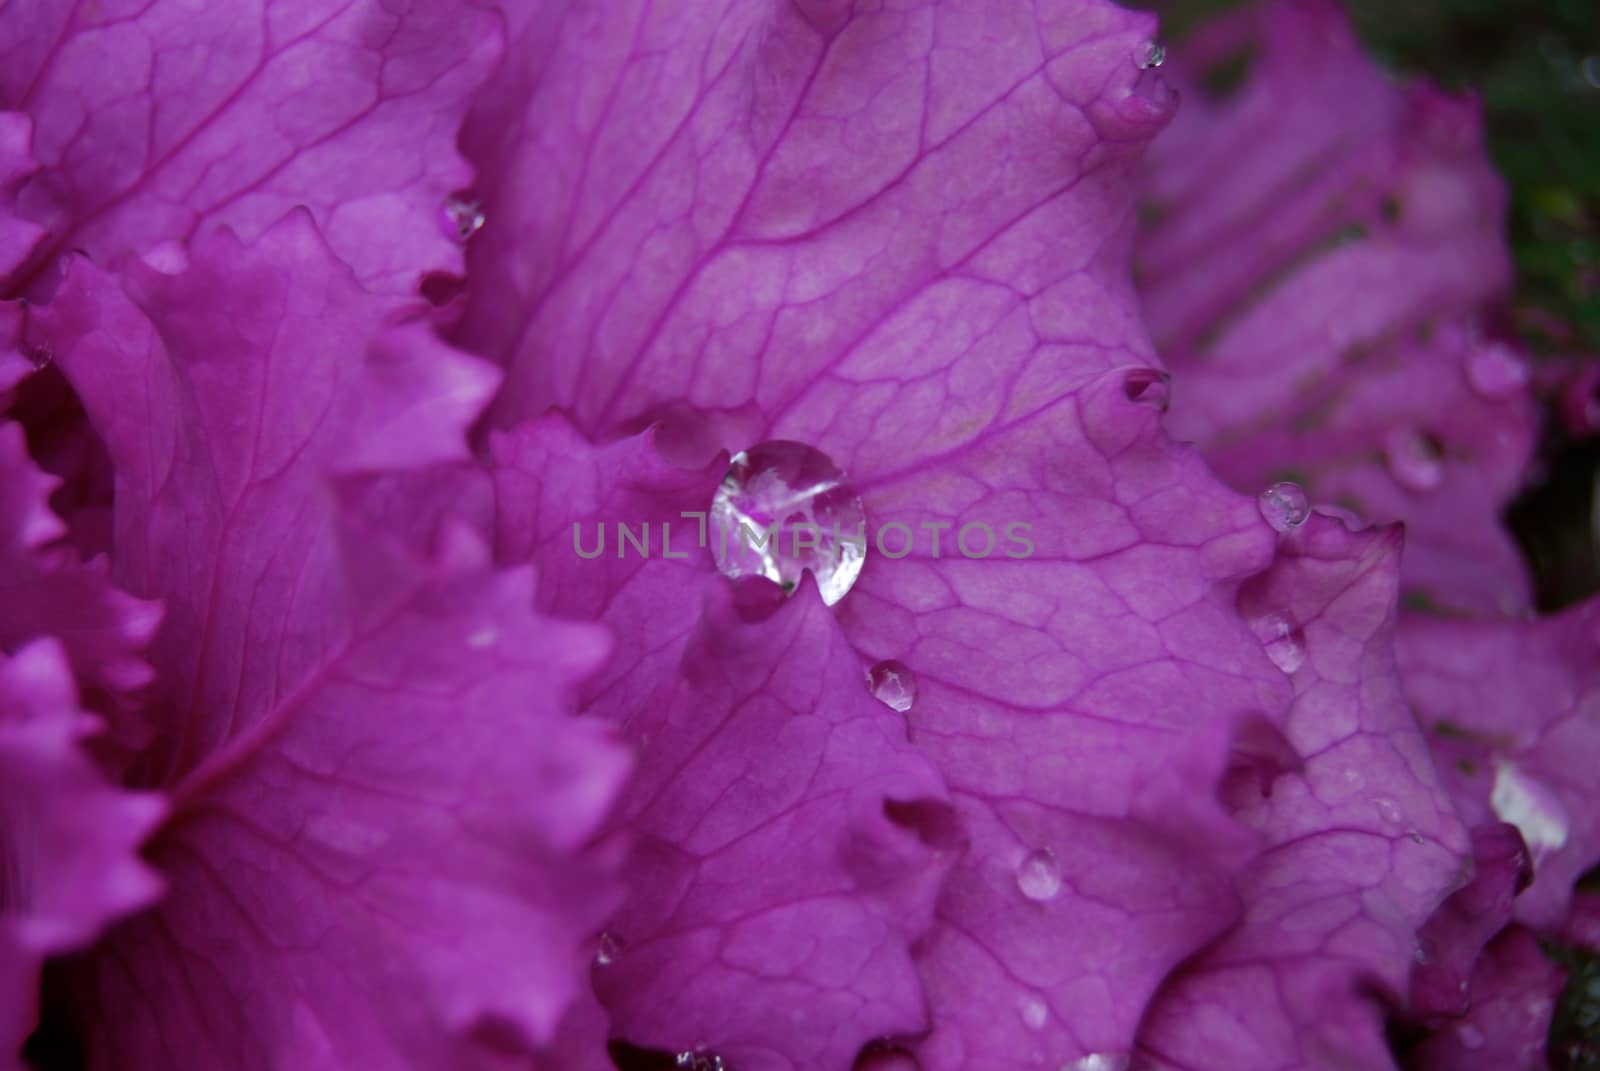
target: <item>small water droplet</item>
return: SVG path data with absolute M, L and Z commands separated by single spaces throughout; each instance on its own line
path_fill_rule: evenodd
M 1022 1020 L 1031 1030 L 1042 1030 L 1048 1019 L 1048 1009 L 1045 1003 L 1034 995 L 1026 995 L 1019 999 L 1018 1006 Z
M 1302 525 L 1309 516 L 1311 511 L 1308 496 L 1301 486 L 1296 483 L 1286 481 L 1273 484 L 1260 494 L 1257 505 L 1262 516 L 1274 530 L 1281 533 L 1289 531 Z
M 457 193 L 447 198 L 443 205 L 441 225 L 447 236 L 464 243 L 472 237 L 484 226 L 487 218 L 477 197 L 464 193 Z
M 719 571 L 731 578 L 762 576 L 792 593 L 806 570 L 812 573 L 825 604 L 837 603 L 857 581 L 863 565 L 867 547 L 865 510 L 841 469 L 825 454 L 808 445 L 789 441 L 768 441 L 735 455 L 713 499 L 708 540 Z
M 596 967 L 604 967 L 612 965 L 622 953 L 622 943 L 620 939 L 610 932 L 602 932 L 597 940 L 593 962 Z
M 1139 62 L 1139 68 L 1144 69 L 1158 68 L 1165 62 L 1166 52 L 1164 45 L 1156 41 L 1150 41 L 1146 45 Z
M 1529 368 L 1520 356 L 1506 346 L 1492 343 L 1475 348 L 1466 361 L 1466 373 L 1470 384 L 1477 393 L 1490 400 L 1500 400 L 1516 395 L 1529 382 Z
M 1407 429 L 1397 429 L 1386 436 L 1385 449 L 1389 470 L 1394 479 L 1404 487 L 1419 493 L 1434 490 L 1443 479 L 1442 451 L 1436 440 L 1429 436 Z
M 1553 791 L 1509 761 L 1497 760 L 1495 764 L 1495 776 L 1490 799 L 1492 809 L 1501 820 L 1517 827 L 1535 864 L 1548 855 L 1562 848 L 1568 840 L 1570 824 L 1566 810 Z
M 725 1065 L 720 1056 L 707 1053 L 702 1049 L 677 1053 L 674 1066 L 682 1071 L 726 1071 Z
M 1037 849 L 1028 853 L 1019 864 L 1016 873 L 1016 883 L 1023 895 L 1032 901 L 1041 902 L 1053 899 L 1061 892 L 1062 878 L 1059 864 L 1053 852 L 1048 849 Z
M 41 371 L 52 363 L 56 357 L 50 346 L 25 342 L 19 343 L 19 350 L 28 360 L 34 372 Z
M 1402 811 L 1395 800 L 1387 797 L 1380 797 L 1373 800 L 1374 806 L 1382 820 L 1388 823 L 1399 825 L 1403 819 Z
M 1255 621 L 1252 627 L 1266 654 L 1281 671 L 1294 674 L 1303 664 L 1307 656 L 1303 631 L 1296 627 L 1287 614 L 1280 612 L 1272 612 Z
M 1460 1025 L 1457 1029 L 1457 1037 L 1464 1048 L 1470 1050 L 1477 1050 L 1482 1048 L 1486 1040 L 1485 1036 L 1480 1029 L 1469 1023 Z
M 1136 368 L 1127 372 L 1124 378 L 1124 390 L 1127 398 L 1139 404 L 1150 406 L 1165 414 L 1170 404 L 1170 375 L 1163 370 L 1152 368 Z
M 910 710 L 915 700 L 916 686 L 914 675 L 904 664 L 894 660 L 878 662 L 867 671 L 867 681 L 870 694 L 896 712 L 904 713 Z

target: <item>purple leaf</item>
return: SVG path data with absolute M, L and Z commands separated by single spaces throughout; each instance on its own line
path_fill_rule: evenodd
M 158 603 L 133 598 L 110 585 L 104 559 L 83 563 L 74 549 L 62 543 L 65 527 L 50 511 L 47 500 L 58 481 L 39 471 L 32 463 L 20 425 L 0 421 L 0 650 L 13 651 L 39 637 L 50 636 L 62 644 L 78 684 L 106 709 L 118 744 L 133 747 L 145 738 L 145 728 L 129 708 L 129 696 L 149 682 L 153 674 L 142 656 L 161 615 Z
M 1366 57 L 1339 7 L 1323 0 L 1289 0 L 1243 10 L 1210 26 L 1169 65 L 1185 87 L 1185 109 L 1153 147 L 1145 185 L 1149 219 L 1136 250 L 1140 289 L 1153 335 L 1178 380 L 1172 431 L 1199 443 L 1220 475 L 1252 494 L 1285 477 L 1305 482 L 1314 500 L 1349 508 L 1370 521 L 1407 524 L 1404 585 L 1443 606 L 1501 613 L 1529 605 L 1527 570 L 1498 513 L 1520 486 L 1534 440 L 1534 409 L 1523 359 L 1507 346 L 1481 337 L 1480 325 L 1509 283 L 1509 254 L 1503 238 L 1504 189 L 1487 158 L 1477 104 L 1445 97 L 1426 86 L 1398 86 Z M 1253 47 L 1256 61 L 1238 94 L 1217 102 L 1201 84 L 1207 72 Z
M 1247 910 L 1239 925 L 1171 980 L 1144 1027 L 1141 1044 L 1156 1067 L 1224 1066 L 1241 1069 L 1390 1068 L 1380 997 L 1403 1000 L 1417 949 L 1418 929 L 1462 877 L 1468 842 L 1400 690 L 1393 654 L 1399 543 L 1397 528 L 1351 532 L 1331 517 L 1315 516 L 1282 543 L 1278 562 L 1243 591 L 1239 608 L 1254 621 L 1272 614 L 1288 621 L 1303 650 L 1291 675 L 1296 693 L 1285 733 L 1305 760 L 1304 768 L 1234 798 L 1239 817 L 1262 832 L 1268 844 L 1239 880 Z
M 39 227 L 18 215 L 15 204 L 18 191 L 38 167 L 28 151 L 33 128 L 27 116 L 19 113 L 0 111 L 0 278 L 4 278 L 28 257 L 44 233 Z M 0 413 L 8 407 L 8 393 L 35 369 L 35 364 L 18 347 L 20 308 L 12 302 L 0 302 Z
M 371 287 L 410 291 L 428 271 L 460 272 L 459 240 L 441 224 L 446 197 L 471 184 L 471 172 L 455 150 L 456 133 L 470 94 L 483 81 L 500 50 L 495 17 L 477 6 L 432 2 L 397 6 L 366 0 L 346 4 L 317 0 L 202 7 L 160 0 L 154 3 L 61 4 L 28 2 L 9 12 L 0 41 L 0 105 L 27 112 L 35 123 L 33 151 L 43 170 L 23 189 L 18 203 L 25 218 L 46 228 L 49 237 L 10 282 L 19 287 L 65 250 L 83 250 L 109 265 L 221 222 L 252 239 L 297 205 L 309 208 L 337 254 Z
M 1439 1030 L 1410 1055 L 1406 1065 L 1416 1071 L 1504 1071 L 1511 1068 L 1539 1071 L 1547 1067 L 1546 1046 L 1551 1020 L 1564 979 L 1564 971 L 1545 956 L 1533 934 L 1519 927 L 1509 927 L 1496 938 L 1478 961 L 1472 977 L 1472 1007 L 1464 1018 Z
M 733 0 L 704 5 L 651 5 L 625 0 L 586 6 L 533 0 L 513 5 L 511 58 L 477 103 L 462 137 L 493 225 L 469 251 L 475 288 L 460 337 L 509 365 L 509 379 L 495 410 L 506 427 L 560 404 L 586 434 L 640 426 L 662 412 L 695 412 L 708 442 L 736 449 L 752 444 L 786 413 L 836 414 L 841 436 L 864 434 L 890 395 L 916 393 L 918 426 L 880 421 L 905 454 L 951 448 L 1010 404 L 1025 411 L 1059 393 L 1063 383 L 1120 362 L 1115 351 L 1141 344 L 1119 241 L 1129 220 L 1127 169 L 1138 147 L 1169 118 L 1173 104 L 1138 67 L 1153 21 L 1094 0 L 974 0 L 869 12 L 829 0 L 795 5 Z
M 502 506 L 499 549 L 536 557 L 562 612 L 603 613 L 618 631 L 618 649 L 588 696 L 633 720 L 677 670 L 711 562 L 590 562 L 567 572 L 572 518 L 655 523 L 708 507 L 719 473 L 698 463 L 770 439 L 798 440 L 827 454 L 853 477 L 871 525 L 907 524 L 917 544 L 905 558 L 870 552 L 858 585 L 835 610 L 861 671 L 892 658 L 920 682 L 907 718 L 952 787 L 972 846 L 941 897 L 939 926 L 918 952 L 936 1029 L 918 1052 L 929 1071 L 1126 1057 L 1146 1000 L 1172 968 L 1227 926 L 1238 910 L 1226 880 L 1251 847 L 1217 800 L 1236 735 L 1281 716 L 1287 684 L 1233 608 L 1240 580 L 1267 567 L 1274 535 L 1249 501 L 1229 492 L 1159 430 L 1168 386 L 1141 326 L 1126 272 L 1133 162 L 1175 103 L 1155 72 L 1143 69 L 1152 21 L 1096 2 L 948 3 L 869 13 L 837 4 L 775 5 L 743 0 L 706 7 L 519 5 L 512 18 L 512 58 L 475 109 L 463 139 L 493 221 L 470 254 L 475 288 L 458 337 L 509 367 L 495 422 L 511 428 L 558 405 L 582 433 L 606 440 L 660 420 L 659 448 L 693 462 L 659 499 L 633 492 L 664 464 L 627 445 L 612 448 L 623 494 L 540 478 L 567 465 L 572 448 L 536 447 L 510 467 L 545 513 Z M 1017 868 L 1036 851 L 1052 852 L 1060 886 L 1039 901 L 1018 890 Z M 805 1061 L 793 1052 L 772 1055 L 776 1068 Z M 963 555 L 961 528 L 972 542 L 987 558 Z M 1003 542 L 1016 522 L 1033 542 Z
M 1519 827 L 1535 872 L 1532 886 L 1516 899 L 1515 918 L 1537 929 L 1555 929 L 1563 922 L 1576 878 L 1600 861 L 1600 801 L 1593 771 L 1600 751 L 1600 665 L 1595 658 L 1600 602 L 1591 601 L 1544 620 L 1461 620 L 1409 615 L 1399 633 L 1398 654 L 1407 696 L 1447 762 L 1443 765 L 1464 812 L 1474 821 L 1501 820 Z
M 862 1046 L 877 1036 L 927 1028 L 911 947 L 931 926 L 933 903 L 958 839 L 938 775 L 907 741 L 904 720 L 868 695 L 862 666 L 810 585 L 765 620 L 746 622 L 713 577 L 694 522 L 679 516 L 707 505 L 721 469 L 679 468 L 661 459 L 650 436 L 594 450 L 562 421 L 551 419 L 497 438 L 494 476 L 499 550 L 506 558 L 541 562 L 544 598 L 556 612 L 596 615 L 617 634 L 616 653 L 586 689 L 585 711 L 618 725 L 639 750 L 639 767 L 613 822 L 635 845 L 627 873 L 630 895 L 601 938 L 594 978 L 614 1035 L 638 1046 L 676 1053 L 705 1049 L 741 1069 L 847 1069 Z M 580 558 L 572 538 L 578 524 L 585 548 L 617 521 L 651 526 L 654 557 L 617 553 L 612 530 L 602 557 Z M 591 1015 L 586 1033 L 591 1054 L 605 1037 Z
M 1409 1016 L 1427 1022 L 1465 1013 L 1471 1001 L 1470 984 L 1474 967 L 1488 942 L 1509 923 L 1515 898 L 1532 879 L 1532 868 L 1520 833 L 1512 825 L 1497 822 L 1477 827 L 1472 833 L 1474 874 L 1468 883 L 1448 898 L 1421 929 L 1417 964 L 1412 974 Z
M 17 202 L 18 192 L 39 167 L 29 152 L 34 129 L 28 115 L 17 112 L 0 111 L 0 278 L 7 276 L 30 255 L 35 245 L 44 236 L 41 228 L 18 215 Z
M 0 1068 L 20 1069 L 19 1048 L 36 1024 L 39 970 L 45 957 L 81 950 L 113 922 L 155 901 L 162 882 L 139 857 L 139 847 L 162 817 L 165 805 L 154 795 L 119 791 L 106 780 L 84 745 L 98 723 L 78 708 L 70 673 L 61 647 L 52 640 L 38 640 L 9 655 L 0 653 L 0 870 L 6 877 L 0 888 Z
M 117 577 L 137 594 L 162 597 L 169 609 L 151 655 L 162 681 L 151 711 L 161 733 L 136 769 L 137 778 L 170 787 L 174 812 L 149 853 L 171 884 L 162 908 L 122 928 L 73 973 L 93 1068 L 490 1068 L 550 1038 L 580 983 L 585 939 L 616 903 L 615 850 L 589 850 L 628 764 L 604 726 L 567 717 L 578 680 L 605 656 L 599 631 L 534 614 L 531 573 L 493 570 L 487 547 L 459 526 L 443 528 L 422 554 L 338 501 L 366 502 L 361 488 L 335 476 L 409 470 L 465 457 L 464 437 L 495 377 L 412 322 L 394 326 L 414 305 L 365 293 L 300 214 L 244 247 L 228 232 L 201 239 L 177 274 L 131 266 L 125 296 L 110 277 L 77 262 L 42 321 L 117 467 Z

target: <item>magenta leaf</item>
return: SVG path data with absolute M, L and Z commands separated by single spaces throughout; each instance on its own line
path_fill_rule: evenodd
M 38 168 L 28 150 L 33 127 L 27 116 L 19 113 L 0 111 L 0 280 L 8 275 L 27 258 L 43 235 L 41 228 L 18 215 L 15 202 L 19 189 Z M 34 363 L 18 348 L 20 309 L 14 302 L 0 302 L 0 412 L 8 407 L 8 393 L 34 370 Z
M 1019 409 L 1059 392 L 1082 362 L 1106 367 L 1114 349 L 1139 339 L 1118 242 L 1129 218 L 1127 167 L 1136 150 L 1170 115 L 1173 103 L 1139 67 L 1153 22 L 1096 0 L 976 0 L 869 11 L 830 1 L 790 5 L 751 0 L 656 6 L 611 0 L 582 8 L 532 2 L 513 5 L 510 59 L 476 104 L 463 135 L 492 224 L 470 250 L 473 294 L 460 337 L 510 368 L 496 412 L 507 427 L 559 404 L 586 434 L 639 426 L 664 412 L 695 412 L 715 446 L 747 447 L 799 400 L 836 410 L 847 388 L 855 397 L 838 418 L 861 432 L 893 393 L 917 391 L 928 417 L 901 448 L 919 454 L 950 447 L 1001 409 L 1008 387 Z
M 64 652 L 54 640 L 38 640 L 9 655 L 0 653 L 0 872 L 6 876 L 0 887 L 0 1068 L 21 1068 L 19 1050 L 36 1023 L 39 968 L 46 957 L 83 949 L 114 921 L 153 902 L 161 891 L 161 881 L 139 857 L 139 847 L 161 818 L 165 805 L 154 795 L 120 791 L 106 780 L 84 745 L 98 724 L 78 707 Z
M 615 852 L 586 847 L 607 813 L 628 763 L 604 726 L 568 717 L 577 682 L 605 656 L 598 631 L 537 615 L 529 570 L 495 571 L 486 546 L 460 526 L 441 525 L 421 551 L 365 518 L 365 481 L 465 457 L 464 433 L 491 391 L 494 375 L 406 319 L 414 305 L 365 293 L 303 215 L 294 215 L 245 247 L 228 232 L 200 238 L 176 275 L 131 265 L 125 297 L 114 280 L 79 261 L 40 321 L 117 465 L 117 577 L 137 594 L 161 597 L 169 608 L 151 655 L 162 685 L 151 707 L 160 733 L 135 776 L 170 787 L 174 812 L 150 851 L 171 886 L 162 908 L 123 927 L 73 972 L 93 1068 L 490 1068 L 549 1039 L 581 983 L 586 940 L 616 903 Z
M 1509 283 L 1509 254 L 1503 238 L 1504 190 L 1487 157 L 1478 107 L 1419 85 L 1399 87 L 1364 54 L 1342 11 L 1326 0 L 1282 0 L 1244 10 L 1212 25 L 1170 63 L 1187 92 L 1178 119 L 1154 144 L 1145 181 L 1148 216 L 1136 253 L 1141 296 L 1158 346 L 1178 377 L 1173 433 L 1199 443 L 1219 475 L 1252 494 L 1285 477 L 1305 483 L 1315 501 L 1343 506 L 1374 522 L 1406 522 L 1405 586 L 1438 604 L 1473 611 L 1505 612 L 1529 605 L 1526 569 L 1498 514 L 1520 485 L 1534 441 L 1534 411 L 1524 359 L 1506 345 L 1482 337 L 1480 326 Z M 1206 73 L 1252 49 L 1256 62 L 1236 95 L 1213 101 L 1202 84 Z
M 847 1069 L 864 1043 L 879 1035 L 917 1031 L 928 1025 L 909 945 L 929 929 L 935 898 L 956 845 L 938 774 L 909 744 L 903 720 L 867 695 L 857 659 L 809 585 L 767 621 L 745 625 L 726 604 L 712 605 L 684 652 L 680 678 L 667 681 L 623 726 L 647 754 L 622 803 L 617 820 L 638 840 L 629 874 L 632 896 L 609 926 L 620 948 L 596 973 L 596 987 L 620 1036 L 653 1046 L 686 1051 L 708 1044 L 734 1068 Z
M 1059 403 L 999 425 L 950 456 L 862 482 L 870 521 L 906 523 L 919 533 L 915 551 L 902 559 L 870 555 L 857 590 L 839 606 L 840 622 L 867 664 L 892 657 L 914 671 L 919 689 L 908 715 L 917 744 L 933 758 L 948 782 L 972 844 L 941 896 L 938 927 L 919 954 L 936 1028 L 917 1050 L 925 1069 L 1111 1066 L 1128 1059 L 1146 1004 L 1171 970 L 1228 926 L 1239 910 L 1227 880 L 1252 847 L 1217 798 L 1237 743 L 1282 717 L 1286 681 L 1233 608 L 1240 580 L 1268 565 L 1273 534 L 1251 504 L 1218 485 L 1191 452 L 1166 440 L 1142 370 L 1116 369 L 1091 379 Z M 1024 523 L 1034 549 L 1025 559 L 974 559 L 960 550 L 960 530 Z M 929 535 L 945 525 L 945 541 L 936 554 Z
M 35 245 L 43 236 L 42 228 L 19 216 L 16 203 L 19 191 L 38 168 L 30 152 L 33 130 L 32 123 L 27 115 L 18 112 L 0 111 L 0 279 L 8 275 L 30 255 Z
M 691 512 L 705 510 L 722 468 L 680 468 L 660 458 L 652 435 L 593 449 L 565 423 L 553 418 L 499 437 L 495 444 L 495 514 L 501 555 L 541 562 L 543 597 L 557 612 L 597 616 L 617 634 L 616 653 L 585 691 L 585 711 L 618 725 L 639 750 L 639 768 L 622 799 L 614 825 L 633 842 L 628 899 L 599 940 L 594 978 L 613 1036 L 634 1046 L 677 1054 L 704 1050 L 741 1069 L 848 1069 L 863 1045 L 883 1034 L 916 1032 L 928 1026 L 910 946 L 931 926 L 934 899 L 958 844 L 939 776 L 908 742 L 904 720 L 868 695 L 862 666 L 809 584 L 773 615 L 747 623 L 714 579 Z M 607 1029 L 592 1011 L 560 1043 L 572 1061 L 593 1060 Z M 653 557 L 617 552 L 615 523 L 650 527 Z M 605 524 L 605 554 L 585 559 L 577 548 L 591 549 Z
M 1450 896 L 1421 929 L 1416 967 L 1412 972 L 1409 1016 L 1429 1023 L 1465 1013 L 1470 1005 L 1473 969 L 1488 942 L 1509 923 L 1515 898 L 1532 880 L 1532 868 L 1520 832 L 1508 823 L 1496 822 L 1477 827 L 1472 834 L 1474 872 L 1470 881 Z
M 1318 515 L 1283 541 L 1274 568 L 1246 585 L 1239 608 L 1252 620 L 1283 622 L 1298 649 L 1291 673 L 1296 695 L 1285 730 L 1305 767 L 1232 796 L 1241 819 L 1263 832 L 1268 844 L 1239 881 L 1247 911 L 1237 926 L 1171 980 L 1144 1027 L 1141 1044 L 1156 1068 L 1219 1066 L 1242 1069 L 1389 1068 L 1382 999 L 1403 1002 L 1418 944 L 1418 929 L 1463 877 L 1467 840 L 1448 795 L 1433 769 L 1424 738 L 1402 698 L 1393 653 L 1400 532 L 1392 528 L 1351 533 L 1335 519 Z
M 1399 633 L 1398 654 L 1407 696 L 1448 762 L 1443 765 L 1464 811 L 1478 821 L 1501 820 L 1519 827 L 1533 865 L 1534 883 L 1516 899 L 1515 918 L 1535 928 L 1553 930 L 1563 923 L 1576 879 L 1600 860 L 1600 789 L 1593 774 L 1600 747 L 1600 664 L 1595 659 L 1600 602 L 1591 601 L 1544 620 L 1461 620 L 1409 615 Z
M 1565 973 L 1545 955 L 1533 934 L 1515 925 L 1506 929 L 1490 944 L 1472 972 L 1472 1009 L 1460 1020 L 1438 1030 L 1409 1055 L 1406 1066 L 1417 1071 L 1503 1071 L 1510 1068 L 1541 1069 L 1547 1066 L 1546 1048 L 1551 1022 Z
M 1239 909 L 1227 881 L 1251 846 L 1217 799 L 1237 735 L 1281 718 L 1288 686 L 1234 609 L 1239 582 L 1269 565 L 1274 535 L 1250 501 L 1228 491 L 1159 429 L 1168 385 L 1143 331 L 1126 273 L 1134 160 L 1175 104 L 1148 60 L 1151 19 L 1085 0 L 946 3 L 880 11 L 833 4 L 778 5 L 741 0 L 698 9 L 612 3 L 589 8 L 517 7 L 509 62 L 472 113 L 463 140 L 493 221 L 470 251 L 474 288 L 458 338 L 508 365 L 494 421 L 511 429 L 557 405 L 582 434 L 608 440 L 660 420 L 660 449 L 695 462 L 664 501 L 535 486 L 566 449 L 519 446 L 524 497 L 657 512 L 593 513 L 547 505 L 545 519 L 514 521 L 563 612 L 607 614 L 619 647 L 589 696 L 631 722 L 677 670 L 711 560 L 587 563 L 558 579 L 573 518 L 658 522 L 708 507 L 719 473 L 695 467 L 713 454 L 786 438 L 820 449 L 854 478 L 871 525 L 904 524 L 916 542 L 905 558 L 875 552 L 835 612 L 863 672 L 883 660 L 903 662 L 920 683 L 907 720 L 952 787 L 970 846 L 941 897 L 937 929 L 917 950 L 934 1026 L 928 1039 L 902 1038 L 929 1071 L 1125 1060 L 1147 1000 L 1169 971 L 1229 925 Z M 1046 864 L 1038 900 L 1019 889 L 1018 867 L 1032 857 Z M 774 1052 L 773 1066 L 805 1065 L 801 1052 Z M 624 471 L 636 448 L 619 446 L 611 467 Z
M 159 604 L 134 598 L 110 585 L 104 559 L 84 563 L 73 548 L 62 543 L 65 527 L 49 509 L 48 498 L 57 481 L 34 467 L 20 425 L 0 420 L 0 650 L 13 652 L 38 637 L 51 636 L 63 646 L 78 684 L 111 719 L 115 737 L 124 745 L 138 744 L 145 730 L 128 708 L 129 696 L 151 680 L 151 669 L 142 656 L 160 617 Z
M 433 2 L 396 6 L 376 2 L 330 3 L 319 0 L 202 7 L 162 0 L 153 4 L 25 4 L 9 13 L 0 40 L 0 105 L 28 113 L 35 123 L 34 152 L 42 170 L 20 193 L 22 216 L 46 229 L 48 238 L 11 281 L 17 287 L 65 250 L 84 250 L 105 264 L 195 235 L 206 224 L 224 223 L 251 239 L 296 206 L 309 208 L 333 248 L 368 285 L 389 290 L 412 290 L 426 271 L 460 271 L 459 239 L 442 220 L 447 196 L 471 184 L 471 172 L 454 148 L 468 98 L 487 74 L 501 46 L 495 17 L 478 6 Z

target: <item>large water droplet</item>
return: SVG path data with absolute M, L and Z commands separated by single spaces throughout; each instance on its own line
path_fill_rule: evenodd
M 1306 657 L 1304 632 L 1297 628 L 1287 614 L 1280 612 L 1272 612 L 1253 622 L 1252 628 L 1268 657 L 1285 673 L 1295 673 L 1303 664 Z
M 1564 846 L 1569 836 L 1570 822 L 1564 806 L 1547 786 L 1523 772 L 1517 765 L 1504 760 L 1497 760 L 1490 802 L 1495 813 L 1501 820 L 1517 827 L 1535 864 L 1544 857 Z
M 1408 489 L 1419 493 L 1434 490 L 1443 479 L 1442 452 L 1437 442 L 1430 437 L 1408 429 L 1398 429 L 1386 436 L 1385 449 L 1389 470 L 1396 481 Z
M 1310 504 L 1306 492 L 1297 483 L 1285 481 L 1273 484 L 1259 495 L 1258 508 L 1263 517 L 1275 531 L 1282 533 L 1300 527 L 1310 515 Z
M 718 569 L 729 578 L 762 576 L 792 593 L 806 570 L 812 572 L 824 601 L 831 606 L 851 589 L 863 566 L 867 545 L 865 511 L 842 471 L 828 456 L 806 444 L 789 441 L 768 441 L 735 455 L 712 503 L 708 536 Z
M 1019 864 L 1016 873 L 1016 883 L 1023 895 L 1032 901 L 1043 902 L 1055 898 L 1061 890 L 1062 878 L 1059 864 L 1053 852 L 1047 849 L 1037 849 L 1028 853 Z
M 1028 994 L 1019 999 L 1018 1006 L 1019 1012 L 1023 1021 L 1031 1030 L 1042 1030 L 1048 1019 L 1048 1009 L 1045 1003 L 1036 996 Z
M 470 194 L 458 193 L 447 198 L 443 205 L 441 225 L 447 236 L 464 243 L 480 230 L 486 222 L 486 216 L 478 199 Z
M 1466 361 L 1466 376 L 1474 390 L 1487 399 L 1494 400 L 1505 399 L 1518 393 L 1529 381 L 1529 370 L 1522 358 L 1508 347 L 1497 343 L 1491 343 L 1475 348 Z
M 701 1049 L 677 1053 L 675 1059 L 674 1066 L 682 1071 L 726 1071 L 725 1065 L 720 1056 L 708 1053 Z
M 1147 43 L 1139 62 L 1139 68 L 1144 69 L 1158 68 L 1164 63 L 1166 56 L 1165 46 L 1155 40 Z
M 896 712 L 904 713 L 910 710 L 915 699 L 916 685 L 914 674 L 903 664 L 893 659 L 877 663 L 867 671 L 868 689 L 874 697 Z

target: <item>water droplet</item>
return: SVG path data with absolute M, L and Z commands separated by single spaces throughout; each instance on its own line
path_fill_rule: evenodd
M 1016 873 L 1016 883 L 1023 895 L 1032 901 L 1043 902 L 1055 898 L 1061 890 L 1062 878 L 1059 864 L 1053 852 L 1047 849 L 1037 849 L 1028 853 L 1018 866 Z
M 1087 1055 L 1070 1064 L 1063 1065 L 1060 1071 L 1128 1071 L 1130 1060 L 1126 1055 L 1110 1053 L 1097 1053 Z
M 1406 429 L 1397 429 L 1386 437 L 1385 447 L 1389 470 L 1394 479 L 1404 487 L 1418 493 L 1434 490 L 1443 479 L 1442 450 L 1434 438 Z
M 1517 394 L 1529 381 L 1529 370 L 1522 358 L 1508 347 L 1500 344 L 1487 344 L 1474 349 L 1467 359 L 1466 372 L 1470 384 L 1477 393 L 1491 400 L 1501 400 Z
M 1159 42 L 1150 40 L 1147 44 L 1139 62 L 1140 69 L 1158 68 L 1164 63 L 1166 56 L 1165 47 Z
M 1469 1023 L 1460 1025 L 1457 1029 L 1457 1037 L 1464 1048 L 1470 1050 L 1477 1050 L 1483 1047 L 1486 1040 L 1485 1036 L 1480 1029 Z
M 903 664 L 893 659 L 877 663 L 867 671 L 867 681 L 869 690 L 874 697 L 896 712 L 905 713 L 911 709 L 916 696 L 916 683 L 913 673 Z
M 1304 523 L 1310 514 L 1310 504 L 1307 494 L 1297 483 L 1285 481 L 1273 484 L 1259 495 L 1258 508 L 1263 517 L 1275 531 L 1282 533 L 1298 527 Z
M 1160 412 L 1165 413 L 1170 405 L 1170 375 L 1163 370 L 1152 368 L 1136 368 L 1127 372 L 1124 378 L 1124 392 L 1131 401 L 1156 408 Z
M 1272 612 L 1254 622 L 1252 627 L 1266 654 L 1281 671 L 1293 674 L 1303 665 L 1306 655 L 1304 634 L 1287 615 L 1281 612 Z
M 682 1052 L 676 1055 L 674 1066 L 682 1071 L 726 1071 L 725 1065 L 720 1056 L 707 1053 L 702 1049 Z
M 1492 809 L 1501 820 L 1517 827 L 1535 863 L 1565 845 L 1569 835 L 1570 823 L 1564 806 L 1548 787 L 1525 773 L 1513 763 L 1498 759 L 1495 764 L 1495 775 L 1490 801 Z
M 1401 823 L 1403 819 L 1402 811 L 1394 799 L 1386 797 L 1380 797 L 1373 800 L 1374 806 L 1382 820 L 1388 823 L 1397 825 Z
M 466 242 L 484 226 L 486 219 L 480 200 L 469 194 L 459 193 L 452 195 L 445 200 L 442 211 L 441 225 L 446 235 L 460 242 Z
M 52 363 L 55 358 L 54 352 L 48 345 L 36 344 L 24 341 L 18 345 L 19 350 L 28 360 L 34 372 L 41 371 Z
M 712 503 L 708 539 L 719 570 L 731 579 L 760 575 L 792 593 L 806 570 L 812 573 L 825 604 L 835 604 L 852 588 L 862 569 L 867 546 L 865 512 L 842 470 L 825 454 L 806 444 L 788 441 L 768 441 L 735 455 Z
M 1023 1021 L 1031 1030 L 1042 1030 L 1048 1019 L 1048 1009 L 1044 1002 L 1034 995 L 1026 995 L 1019 999 L 1018 1005 L 1020 1014 Z
M 593 962 L 596 967 L 604 967 L 612 965 L 622 953 L 622 943 L 620 939 L 610 932 L 602 932 L 597 940 Z

